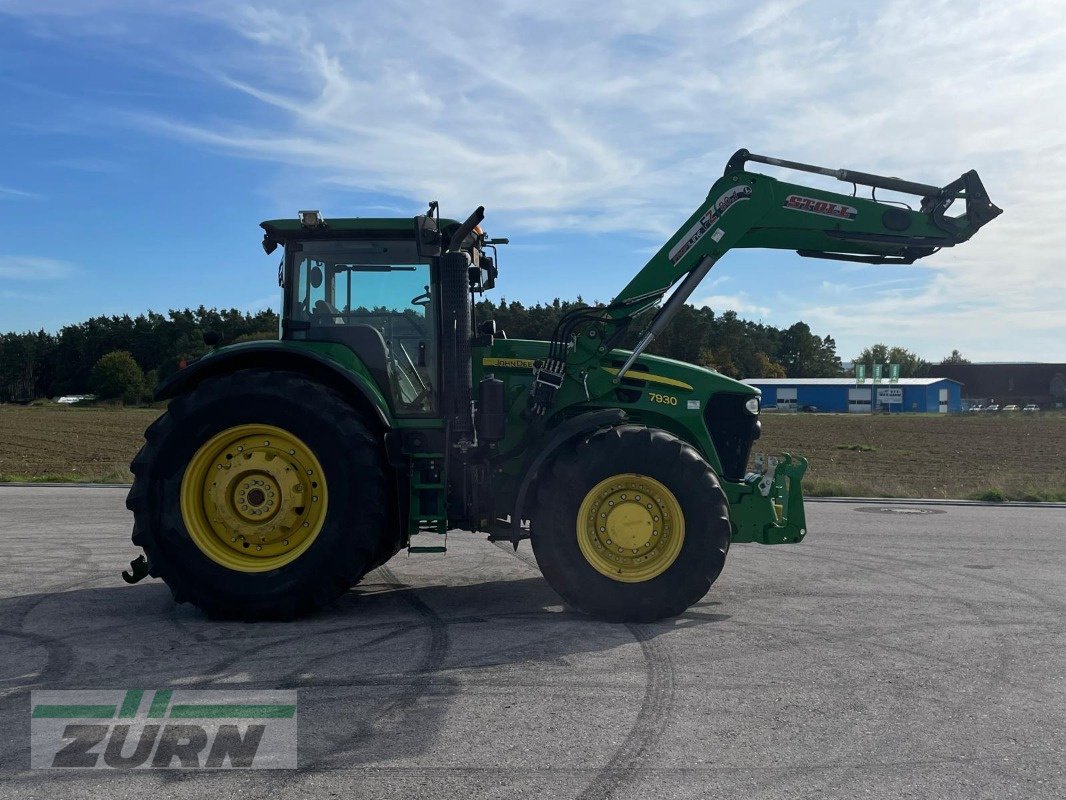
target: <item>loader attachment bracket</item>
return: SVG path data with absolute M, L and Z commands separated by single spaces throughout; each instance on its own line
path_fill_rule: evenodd
M 964 241 L 969 238 L 980 228 L 1001 214 L 1002 210 L 992 203 L 977 172 L 970 170 L 944 187 L 936 198 L 927 198 L 923 200 L 922 208 L 931 212 L 934 224 L 958 242 Z M 946 216 L 946 211 L 953 201 L 961 196 L 966 201 L 966 212 L 964 216 L 954 218 Z

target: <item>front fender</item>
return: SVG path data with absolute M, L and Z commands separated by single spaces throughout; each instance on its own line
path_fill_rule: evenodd
M 374 384 L 344 361 L 356 359 L 344 346 L 316 343 L 314 347 L 300 343 L 276 341 L 261 341 L 227 347 L 215 351 L 183 368 L 159 384 L 155 392 L 155 400 L 166 400 L 191 391 L 205 379 L 245 369 L 281 370 L 302 373 L 338 391 L 355 406 L 367 412 L 386 429 L 392 428 L 391 414 L 385 399 Z M 341 349 L 343 353 L 333 354 L 333 348 Z
M 516 544 L 521 538 L 521 521 L 525 512 L 528 492 L 543 464 L 566 443 L 581 435 L 590 433 L 601 428 L 623 424 L 627 418 L 626 413 L 620 409 L 599 409 L 589 411 L 563 421 L 549 433 L 537 449 L 530 455 L 515 496 L 514 508 L 511 517 L 511 540 Z

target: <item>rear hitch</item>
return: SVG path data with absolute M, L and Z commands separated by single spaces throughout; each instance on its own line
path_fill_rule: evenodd
M 150 564 L 144 555 L 141 555 L 130 562 L 130 571 L 122 571 L 122 579 L 129 584 L 135 584 L 150 574 Z

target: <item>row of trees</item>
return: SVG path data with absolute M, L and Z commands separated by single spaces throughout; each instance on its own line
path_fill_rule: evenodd
M 717 314 L 709 308 L 685 305 L 649 348 L 650 353 L 711 367 L 733 377 L 829 377 L 843 374 L 835 343 L 831 336 L 821 337 L 813 333 L 807 324 L 800 321 L 785 330 L 739 318 L 733 310 Z M 549 339 L 562 315 L 582 304 L 579 297 L 577 302 L 556 301 L 551 304 L 528 307 L 517 301 L 482 301 L 476 305 L 477 319 L 492 318 L 511 338 Z M 636 325 L 621 346 L 630 346 L 636 340 L 640 325 Z
M 151 387 L 186 362 L 208 351 L 202 336 L 208 330 L 220 333 L 226 343 L 277 336 L 279 317 L 270 309 L 255 313 L 201 308 L 170 311 L 165 315 L 151 311 L 138 316 L 102 316 L 62 328 L 58 333 L 9 333 L 0 335 L 0 402 L 89 393 L 132 401 L 151 394 Z M 833 377 L 845 375 L 833 337 L 816 335 L 803 321 L 783 329 L 739 318 L 734 311 L 721 312 L 685 305 L 648 350 L 653 353 L 714 368 L 733 377 Z M 578 302 L 560 301 L 526 306 L 516 301 L 480 301 L 475 309 L 478 320 L 491 318 L 512 338 L 549 339 L 562 316 L 582 303 Z M 859 363 L 900 363 L 903 377 L 924 375 L 930 364 L 905 349 L 878 344 L 866 350 L 854 360 Z M 624 346 L 632 345 L 641 326 L 636 324 Z M 945 362 L 965 362 L 956 351 Z
M 875 364 L 900 364 L 900 377 L 927 377 L 933 364 L 925 360 L 916 354 L 902 347 L 892 347 L 879 343 L 865 349 L 853 360 L 853 364 L 863 364 L 868 365 L 868 374 L 872 373 L 871 366 Z M 941 365 L 952 364 L 967 364 L 971 362 L 964 358 L 956 348 L 951 354 L 940 361 Z M 854 366 L 846 372 L 850 376 L 854 376 Z
M 94 366 L 104 355 L 117 351 L 126 352 L 144 375 L 144 383 L 150 386 L 178 368 L 179 362 L 200 356 L 209 349 L 203 342 L 203 331 L 210 330 L 220 332 L 228 343 L 278 333 L 278 314 L 268 310 L 252 314 L 234 310 L 207 309 L 202 306 L 197 309 L 172 310 L 166 315 L 151 311 L 137 316 L 103 316 L 63 327 L 57 335 L 45 332 L 0 334 L 0 402 L 95 392 L 99 387 L 93 377 Z

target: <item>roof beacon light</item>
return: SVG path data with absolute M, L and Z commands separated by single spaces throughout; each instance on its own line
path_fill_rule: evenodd
M 325 225 L 324 220 L 319 210 L 302 210 L 297 213 L 303 227 L 321 227 Z

